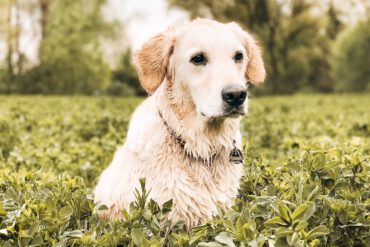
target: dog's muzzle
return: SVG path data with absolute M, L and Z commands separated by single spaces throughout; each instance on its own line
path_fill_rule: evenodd
M 224 116 L 227 117 L 237 117 L 240 115 L 245 115 L 244 107 L 243 104 L 245 101 L 247 97 L 247 93 L 246 89 L 242 86 L 238 84 L 234 84 L 226 87 L 222 90 L 222 99 L 224 103 Z

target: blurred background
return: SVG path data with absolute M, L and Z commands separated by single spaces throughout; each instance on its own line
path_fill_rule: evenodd
M 124 0 L 0 0 L 0 94 L 67 94 L 133 96 L 146 94 L 141 88 L 132 60 L 132 55 L 146 39 L 169 26 L 181 25 L 198 16 L 216 19 L 223 22 L 234 21 L 253 34 L 262 48 L 268 76 L 266 82 L 255 90 L 255 94 L 262 95 L 322 92 L 357 92 L 370 91 L 370 0 L 226 0 L 222 1 L 202 0 Z

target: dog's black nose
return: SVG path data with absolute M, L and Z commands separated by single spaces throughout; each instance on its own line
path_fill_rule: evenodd
M 247 96 L 247 92 L 245 88 L 243 86 L 239 85 L 232 85 L 225 87 L 222 91 L 222 99 L 229 105 L 235 107 L 240 106 L 245 100 Z

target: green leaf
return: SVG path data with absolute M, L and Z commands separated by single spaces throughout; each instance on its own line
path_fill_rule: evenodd
M 322 225 L 319 226 L 308 232 L 306 236 L 305 235 L 305 240 L 311 240 L 321 236 L 327 235 L 331 232 L 330 231 L 326 226 Z
M 33 238 L 29 246 L 30 247 L 34 247 L 43 245 L 44 241 L 43 243 L 43 240 L 41 236 L 37 236 Z
M 297 232 L 298 232 L 305 229 L 308 225 L 309 224 L 305 221 L 298 221 L 298 223 L 294 226 L 294 230 Z
M 248 223 L 249 219 L 250 221 L 250 216 L 249 212 L 245 209 L 243 209 L 243 210 L 239 217 L 238 218 L 236 223 L 236 227 L 237 231 L 242 231 L 244 224 Z
M 170 212 L 172 208 L 173 202 L 172 198 L 171 200 L 166 201 L 162 206 L 162 213 L 164 214 Z
M 302 217 L 305 214 L 309 207 L 310 206 L 306 203 L 301 205 L 295 209 L 291 216 L 293 220 L 299 220 L 301 216 Z
M 284 226 L 289 226 L 289 224 L 288 224 L 279 217 L 275 217 L 271 219 L 266 221 L 264 224 L 265 224 L 265 226 L 273 228 L 276 228 Z
M 81 230 L 72 230 L 74 231 L 66 232 L 65 231 L 65 235 L 71 238 L 79 238 L 83 237 L 83 234 Z
M 97 210 L 100 211 L 105 211 L 109 209 L 107 205 L 102 204 L 102 205 L 99 206 Z
M 224 246 L 216 242 L 206 242 L 208 243 L 204 242 L 202 242 L 197 245 L 200 247 L 222 247 Z
M 224 244 L 229 247 L 235 247 L 235 245 L 231 236 L 226 232 L 221 232 L 220 234 L 215 237 L 215 240 L 220 243 Z
M 299 240 L 299 236 L 297 232 L 293 232 L 293 234 L 292 235 L 288 235 L 287 237 L 287 241 L 290 247 L 291 246 L 298 246 L 298 244 L 297 244 L 300 239 Z
M 236 231 L 236 229 L 234 225 L 233 221 L 232 221 L 228 219 L 226 220 L 224 220 L 223 223 L 226 228 L 226 229 L 230 229 L 232 232 Z
M 70 217 L 73 213 L 73 209 L 69 206 L 66 206 L 62 208 L 58 211 L 58 214 L 59 218 L 64 219 L 66 219 Z
M 174 233 L 172 233 L 172 236 L 177 240 L 177 244 L 180 246 L 182 246 L 188 243 L 190 239 L 188 234 L 184 233 L 178 233 L 180 234 Z
M 0 216 L 5 216 L 7 213 L 4 208 L 4 206 L 2 202 L 0 202 Z
M 313 214 L 315 211 L 315 204 L 312 202 L 306 202 L 295 209 L 295 210 L 292 214 L 292 216 L 291 216 L 293 220 L 300 220 L 305 221 L 309 219 Z
M 283 203 L 279 203 L 278 206 L 279 211 L 280 215 L 280 219 L 281 218 L 285 221 L 289 223 L 291 223 L 291 219 L 290 212 L 289 208 L 284 204 Z
M 31 236 L 33 236 L 35 232 L 39 230 L 39 223 L 37 222 L 33 222 L 30 226 L 28 230 L 28 234 Z
M 256 231 L 256 223 L 253 221 L 251 221 L 243 225 L 243 232 L 245 237 L 251 239 L 253 239 L 255 237 Z
M 146 239 L 144 233 L 139 229 L 135 228 L 131 230 L 131 237 L 134 243 L 139 247 L 149 247 L 149 243 Z
M 287 236 L 293 234 L 294 231 L 288 228 L 284 227 L 279 227 L 281 228 L 277 228 L 276 231 L 276 236 L 278 237 L 282 237 Z
M 275 199 L 276 201 L 276 196 L 259 196 L 255 198 L 255 200 L 256 204 L 261 205 L 269 204 L 273 202 Z

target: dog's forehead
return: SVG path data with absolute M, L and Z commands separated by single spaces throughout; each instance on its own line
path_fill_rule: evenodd
M 226 49 L 231 49 L 233 50 L 242 47 L 242 41 L 235 31 L 229 25 L 221 23 L 214 21 L 207 21 L 203 22 L 199 21 L 194 21 L 189 24 L 178 32 L 177 45 L 187 48 L 209 49 L 213 48 Z

